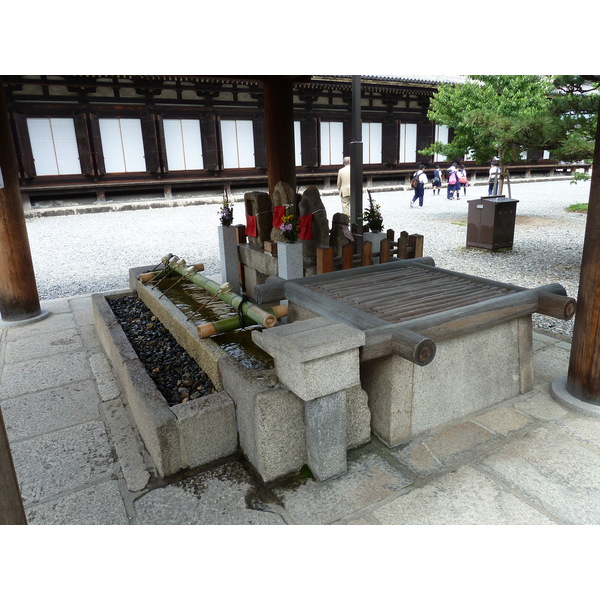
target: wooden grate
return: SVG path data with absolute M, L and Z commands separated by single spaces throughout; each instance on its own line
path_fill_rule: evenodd
M 349 273 L 347 278 L 308 284 L 306 288 L 391 323 L 398 323 L 414 318 L 442 312 L 454 308 L 462 307 L 515 292 L 513 288 L 456 273 L 419 266 L 409 266 L 404 268 L 383 272 L 373 272 L 353 276 Z

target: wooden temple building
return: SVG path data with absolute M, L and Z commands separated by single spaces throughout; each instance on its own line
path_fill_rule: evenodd
M 166 196 L 180 190 L 220 189 L 224 186 L 268 186 L 270 191 L 280 181 L 292 186 L 326 183 L 335 176 L 354 138 L 352 128 L 353 78 L 341 76 L 8 76 L 0 78 L 0 326 L 21 326 L 43 317 L 35 280 L 23 208 L 33 200 L 88 196 L 104 199 L 109 195 L 162 191 Z M 419 162 L 446 164 L 441 157 L 425 156 L 419 152 L 435 140 L 451 139 L 452 132 L 427 120 L 429 102 L 440 82 L 369 77 L 362 77 L 360 93 L 363 163 L 365 181 L 403 181 Z M 600 171 L 593 170 L 576 318 L 566 390 L 578 400 L 600 406 Z M 0 522 L 13 524 L 25 521 L 0 410 L 0 493 L 0 507 L 12 508 L 8 513 L 0 512 Z M 551 172 L 556 163 L 537 156 L 510 171 Z M 600 126 L 597 131 L 594 164 L 600 163 Z M 471 174 L 487 171 L 487 166 L 465 163 Z
M 42 199 L 90 198 L 102 200 L 111 196 L 160 194 L 169 199 L 173 193 L 206 189 L 250 189 L 267 185 L 267 149 L 263 76 L 224 76 L 10 75 L 1 77 L 17 156 L 20 187 L 25 208 Z M 367 186 L 377 182 L 404 183 L 419 163 L 446 165 L 445 157 L 420 153 L 435 140 L 451 141 L 452 131 L 428 120 L 427 113 L 432 96 L 444 80 L 361 77 L 361 102 L 363 173 Z M 352 76 L 291 76 L 295 175 L 297 186 L 316 185 L 335 186 L 335 178 L 345 156 L 350 156 L 352 92 Z M 539 155 L 510 170 L 514 173 L 550 173 L 555 163 Z M 470 175 L 485 174 L 487 166 L 466 162 Z

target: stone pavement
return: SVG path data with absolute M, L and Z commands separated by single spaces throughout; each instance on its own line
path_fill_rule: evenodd
M 0 401 L 29 524 L 399 524 L 600 524 L 600 420 L 552 399 L 550 384 L 567 373 L 570 344 L 545 334 L 534 332 L 535 366 L 535 390 L 499 406 L 415 440 L 405 446 L 390 450 L 377 441 L 350 453 L 347 474 L 323 484 L 300 476 L 264 486 L 242 457 L 164 481 L 159 479 L 128 415 L 106 357 L 96 335 L 89 295 L 41 302 L 52 314 L 42 321 L 19 327 L 0 328 Z

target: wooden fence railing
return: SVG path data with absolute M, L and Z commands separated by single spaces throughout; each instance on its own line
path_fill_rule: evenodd
M 395 257 L 402 259 L 418 258 L 423 256 L 424 235 L 418 234 L 409 235 L 407 231 L 402 231 L 396 240 L 394 230 L 388 229 L 386 233 L 386 238 L 381 241 L 378 253 L 373 251 L 373 243 L 369 241 L 363 241 L 362 248 L 362 254 L 357 254 L 355 250 L 355 244 L 349 244 L 343 247 L 341 259 L 339 266 L 343 270 L 349 269 L 359 266 L 372 266 L 374 257 L 379 259 L 379 263 L 389 262 L 390 258 Z M 317 274 L 329 273 L 335 269 L 335 264 L 332 247 L 326 246 L 317 247 L 316 256 L 316 268 Z
M 333 248 L 329 246 L 316 247 L 316 270 L 317 274 L 332 272 L 338 268 L 345 270 L 360 266 L 368 266 L 374 264 L 372 259 L 379 259 L 379 263 L 386 263 L 392 258 L 406 259 L 423 257 L 424 236 L 420 234 L 410 234 L 405 231 L 401 231 L 397 239 L 394 230 L 388 229 L 386 233 L 386 238 L 381 241 L 378 251 L 373 251 L 373 243 L 369 241 L 363 241 L 362 248 L 362 253 L 356 253 L 356 243 L 343 246 L 341 259 L 334 261 Z M 244 225 L 236 225 L 236 241 L 238 245 L 245 244 L 247 239 Z M 277 256 L 277 244 L 266 240 L 263 244 L 263 249 L 272 256 Z M 241 261 L 239 265 L 239 277 L 243 288 L 244 286 L 244 269 Z

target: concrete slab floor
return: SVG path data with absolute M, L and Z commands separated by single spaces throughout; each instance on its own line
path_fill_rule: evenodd
M 19 328 L 0 329 L 0 400 L 29 524 L 36 525 L 233 525 L 238 527 L 201 528 L 82 528 L 63 528 L 70 548 L 86 548 L 81 571 L 104 562 L 134 564 L 131 554 L 170 548 L 169 560 L 177 556 L 179 565 L 201 561 L 203 570 L 229 565 L 234 547 L 236 575 L 256 579 L 256 571 L 245 570 L 258 555 L 269 561 L 269 572 L 285 573 L 295 582 L 303 571 L 313 581 L 333 567 L 345 569 L 355 563 L 363 571 L 373 559 L 368 590 L 352 576 L 339 579 L 332 593 L 349 597 L 398 584 L 398 565 L 413 578 L 424 564 L 428 566 L 420 581 L 426 581 L 429 592 L 448 593 L 448 583 L 465 570 L 465 547 L 485 549 L 468 555 L 468 571 L 493 581 L 498 590 L 498 566 L 510 556 L 511 572 L 528 580 L 540 557 L 547 559 L 540 569 L 556 562 L 556 536 L 569 546 L 573 529 L 549 527 L 558 524 L 600 525 L 600 421 L 556 402 L 551 395 L 551 382 L 567 373 L 569 344 L 538 332 L 534 335 L 536 388 L 531 392 L 432 432 L 398 448 L 389 449 L 375 439 L 368 445 L 348 454 L 348 473 L 324 483 L 302 478 L 266 485 L 258 481 L 247 464 L 240 458 L 165 481 L 159 481 L 129 416 L 91 324 L 89 297 L 48 302 L 54 312 L 48 319 Z M 44 544 L 28 545 L 28 562 L 37 557 L 42 565 L 53 565 L 53 551 Z M 304 528 L 300 525 L 366 525 L 360 528 Z M 545 584 L 537 577 L 529 595 L 538 597 Z M 481 525 L 538 525 L 534 528 L 488 528 Z M 577 554 L 578 573 L 587 562 L 586 554 Z M 170 591 L 153 577 L 152 591 Z M 110 549 L 98 550 L 96 540 L 104 538 Z M 133 546 L 124 531 L 136 531 Z M 10 528 L 6 539 L 19 547 Z M 441 527 L 478 524 L 478 528 Z M 561 569 L 569 558 L 560 552 Z M 563 589 L 555 584 L 544 595 Z M 568 590 L 571 596 L 584 577 Z M 585 537 L 588 528 L 574 528 Z M 238 525 L 263 525 L 258 530 Z M 266 525 L 297 525 L 290 529 Z
M 89 329 L 92 320 L 90 296 L 47 302 L 53 316 L 36 324 L 2 330 L 0 360 L 1 404 L 27 514 L 30 524 L 70 523 L 191 524 L 313 524 L 446 522 L 451 523 L 600 523 L 596 502 L 600 497 L 600 482 L 592 473 L 600 464 L 599 422 L 559 404 L 550 395 L 550 382 L 567 372 L 569 344 L 537 331 L 535 335 L 536 390 L 418 438 L 403 447 L 389 449 L 376 441 L 349 454 L 347 474 L 324 483 L 308 479 L 263 486 L 248 474 L 248 466 L 238 460 L 191 475 L 188 480 L 159 481 L 131 421 L 107 361 Z M 449 512 L 427 511 L 416 519 L 414 511 L 429 494 L 447 496 Z M 485 512 L 483 505 L 490 496 L 496 499 Z M 472 499 L 470 490 L 479 488 L 480 495 Z M 462 489 L 465 503 L 455 500 Z M 85 501 L 86 510 L 75 508 Z

